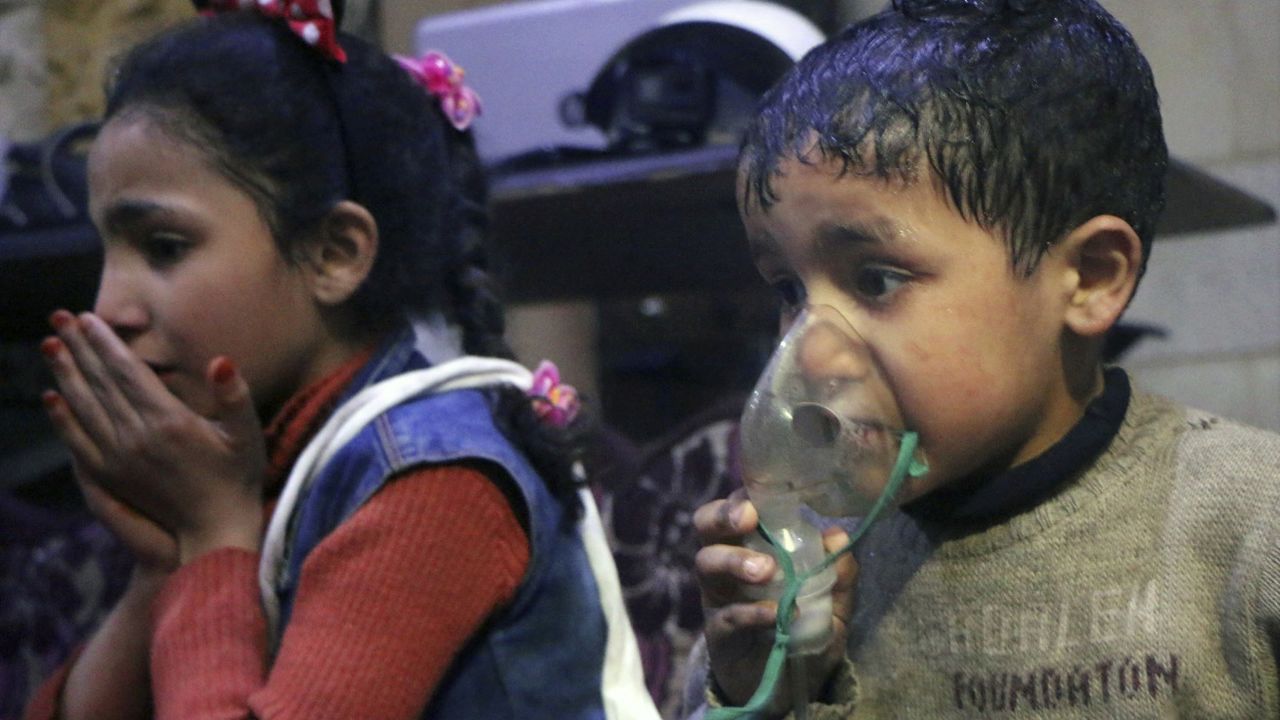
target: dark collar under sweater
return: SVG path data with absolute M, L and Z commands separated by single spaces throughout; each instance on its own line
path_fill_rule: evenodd
M 1131 392 L 1128 376 L 1121 368 L 1113 367 L 1104 372 L 1104 391 L 1088 404 L 1081 419 L 1056 443 L 1039 456 L 990 479 L 962 481 L 956 485 L 942 488 L 904 506 L 902 511 L 920 521 L 965 526 L 977 530 L 1001 523 L 1040 504 L 1060 490 L 1064 484 L 1103 453 L 1120 428 L 1128 408 Z

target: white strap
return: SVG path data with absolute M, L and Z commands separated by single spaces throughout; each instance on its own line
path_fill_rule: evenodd
M 579 527 L 608 627 L 608 638 L 602 675 L 602 697 L 606 717 L 610 720 L 660 720 L 660 715 L 646 686 L 639 651 L 624 603 L 616 567 L 593 495 L 585 488 L 578 491 L 585 511 Z
M 270 637 L 276 637 L 280 618 L 280 606 L 275 591 L 277 580 L 284 569 L 286 538 L 289 522 L 301 494 L 333 455 L 378 416 L 406 400 L 424 394 L 504 383 L 509 383 L 526 390 L 531 386 L 532 376 L 528 369 L 510 360 L 465 356 L 426 369 L 403 373 L 365 388 L 338 408 L 308 444 L 291 470 L 272 515 L 263 543 L 259 573 L 259 584 Z
M 275 589 L 278 576 L 283 571 L 285 543 L 289 522 L 301 494 L 333 455 L 379 415 L 404 401 L 424 394 L 506 383 L 527 391 L 532 385 L 532 372 L 517 363 L 502 359 L 465 356 L 422 370 L 403 373 L 363 389 L 337 409 L 307 446 L 292 469 L 272 515 L 263 544 L 259 574 L 260 592 L 271 638 L 276 636 L 281 611 Z M 610 720 L 661 720 L 646 686 L 639 651 L 623 600 L 616 567 L 593 496 L 586 488 L 579 491 L 585 513 L 578 527 L 595 581 L 608 631 L 601 690 L 606 717 Z

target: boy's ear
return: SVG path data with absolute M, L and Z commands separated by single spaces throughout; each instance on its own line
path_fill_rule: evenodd
M 347 199 L 335 204 L 320 226 L 316 236 L 306 249 L 306 260 L 311 272 L 312 291 L 316 300 L 325 305 L 336 306 L 350 298 L 365 280 L 372 268 L 378 249 L 378 230 L 376 221 L 364 206 Z
M 1143 257 L 1142 243 L 1133 228 L 1121 218 L 1110 215 L 1101 215 L 1092 218 L 1079 226 L 1057 245 L 1069 270 L 1065 322 L 1069 328 L 1082 337 L 1100 337 L 1115 324 L 1126 307 L 1135 290 Z

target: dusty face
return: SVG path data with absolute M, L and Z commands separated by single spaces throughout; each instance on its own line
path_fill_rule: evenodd
M 772 183 L 778 200 L 766 210 L 754 203 L 742 215 L 757 268 L 783 301 L 784 326 L 805 306 L 827 305 L 847 319 L 866 348 L 832 354 L 822 343 L 840 348 L 815 334 L 815 346 L 797 354 L 826 382 L 853 386 L 871 376 L 884 390 L 882 418 L 919 433 L 920 445 L 931 467 L 928 475 L 910 485 L 912 497 L 972 473 L 993 473 L 1034 457 L 1062 436 L 1080 415 L 1064 381 L 1061 344 L 1065 298 L 1056 269 L 1042 267 L 1030 279 L 1015 276 L 1002 240 L 956 214 L 932 185 L 922 182 L 904 186 L 848 175 L 839 176 L 833 163 L 787 160 Z
M 270 413 L 301 385 L 322 376 L 332 362 L 333 341 L 326 333 L 304 269 L 286 262 L 274 243 L 269 230 L 252 199 L 216 172 L 193 146 L 173 139 L 143 116 L 127 116 L 108 123 L 96 141 L 89 158 L 90 212 L 105 241 L 105 263 L 95 310 L 178 397 L 199 412 L 211 408 L 204 377 L 211 358 L 228 355 L 245 375 L 261 411 Z

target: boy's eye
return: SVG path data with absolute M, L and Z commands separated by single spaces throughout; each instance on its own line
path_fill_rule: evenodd
M 873 266 L 867 266 L 858 270 L 853 279 L 853 288 L 859 295 L 872 300 L 885 300 L 909 281 L 911 276 L 903 272 L 883 267 Z

